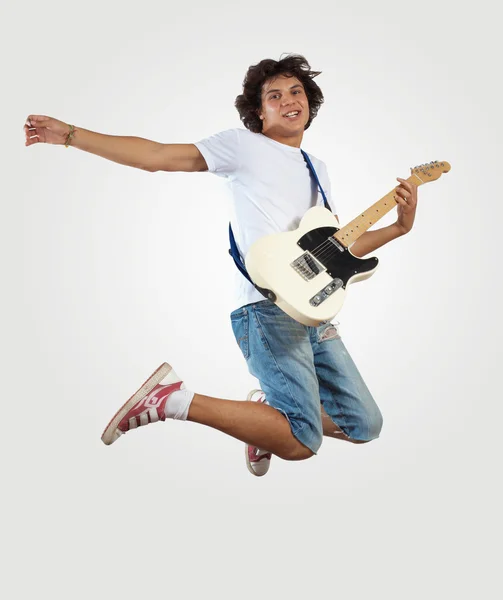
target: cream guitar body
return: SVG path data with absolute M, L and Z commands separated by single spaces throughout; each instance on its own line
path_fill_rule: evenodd
M 245 259 L 245 265 L 250 276 L 256 285 L 273 293 L 275 299 L 271 298 L 282 310 L 296 320 L 306 325 L 317 326 L 322 322 L 331 320 L 340 310 L 345 300 L 347 285 L 370 277 L 377 267 L 378 258 L 361 259 L 354 256 L 332 236 L 340 230 L 336 218 L 330 211 L 323 207 L 317 206 L 306 212 L 297 230 L 265 236 L 253 244 Z
M 323 322 L 330 321 L 342 308 L 349 284 L 366 279 L 372 275 L 378 266 L 378 258 L 358 258 L 351 253 L 349 246 L 369 228 L 397 204 L 395 189 L 341 229 L 334 215 L 324 207 L 316 206 L 307 211 L 296 230 L 264 236 L 251 245 L 245 259 L 246 269 L 256 287 L 292 318 L 308 326 L 317 326 Z M 436 161 L 416 168 L 408 181 L 418 185 L 440 178 L 441 174 L 450 170 L 449 163 Z

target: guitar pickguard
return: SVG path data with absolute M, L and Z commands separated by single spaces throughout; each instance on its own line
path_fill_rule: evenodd
M 312 262 L 314 256 L 316 263 L 323 265 L 324 270 L 334 279 L 339 279 L 343 282 L 341 287 L 345 288 L 350 278 L 357 274 L 367 272 L 375 269 L 378 263 L 378 259 L 374 257 L 366 259 L 356 257 L 345 247 L 340 244 L 333 236 L 339 229 L 335 227 L 320 227 L 310 231 L 301 237 L 297 243 L 300 248 L 313 256 L 310 259 Z M 309 260 L 304 259 L 304 265 L 309 265 Z M 305 278 L 305 274 L 298 274 Z

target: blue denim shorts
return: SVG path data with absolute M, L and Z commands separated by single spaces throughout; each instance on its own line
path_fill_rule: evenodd
M 320 402 L 334 423 L 351 439 L 357 441 L 369 441 L 378 437 L 382 426 L 381 413 L 343 342 L 335 325 L 329 322 L 316 327 L 306 326 L 296 321 L 268 299 L 243 306 L 231 313 L 231 323 L 236 340 L 247 363 L 249 372 L 259 380 L 261 388 L 265 393 L 267 403 L 284 414 L 288 420 L 293 434 L 301 443 L 316 453 L 321 445 L 323 435 Z

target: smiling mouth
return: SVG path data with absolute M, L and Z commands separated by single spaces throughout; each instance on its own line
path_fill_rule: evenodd
M 302 111 L 290 111 L 290 112 L 283 115 L 283 117 L 289 120 L 293 120 L 299 117 Z

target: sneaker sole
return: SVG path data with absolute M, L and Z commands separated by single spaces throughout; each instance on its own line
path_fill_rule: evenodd
M 172 368 L 168 363 L 163 363 L 144 383 L 116 413 L 111 420 L 103 432 L 101 439 L 105 445 L 111 445 L 114 441 L 114 434 L 120 422 L 130 409 L 142 398 L 151 392 L 154 387 L 168 375 Z
M 250 462 L 248 454 L 248 446 L 249 445 L 245 444 L 245 454 L 246 464 L 248 469 L 251 474 L 257 477 L 260 477 L 264 475 L 261 475 L 257 474 L 253 469 Z M 247 397 L 247 401 L 251 401 L 252 398 L 254 393 L 262 390 L 256 389 L 250 392 Z

